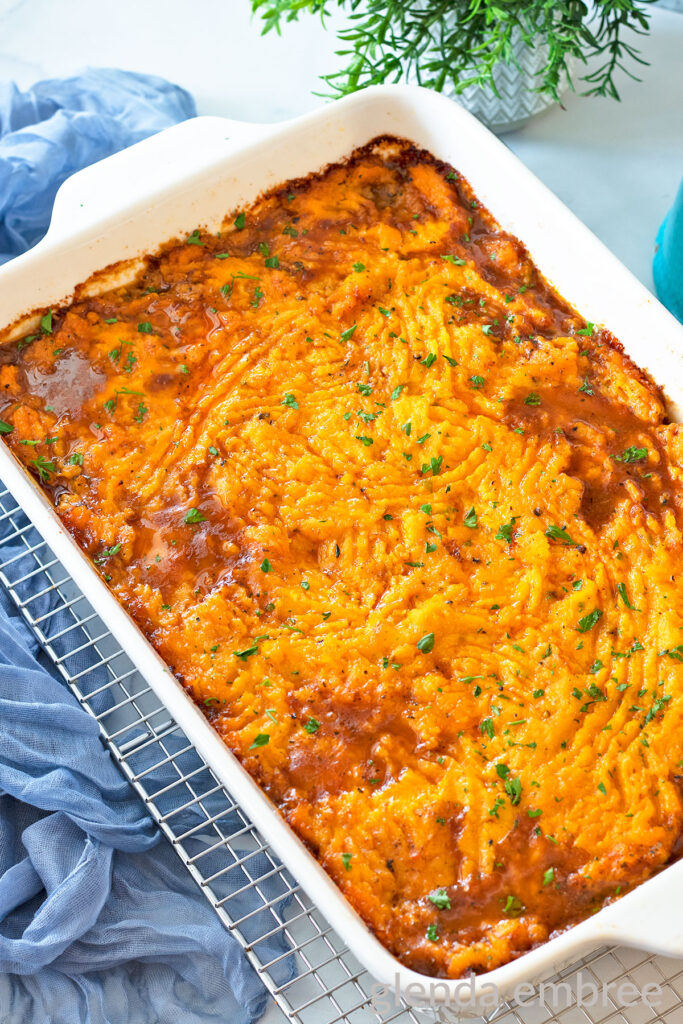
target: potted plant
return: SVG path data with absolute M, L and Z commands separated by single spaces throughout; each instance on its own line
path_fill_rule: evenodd
M 616 81 L 620 72 L 635 78 L 634 67 L 643 63 L 633 33 L 643 35 L 649 30 L 647 9 L 653 0 L 595 0 L 591 5 L 580 0 L 358 0 L 251 0 L 253 9 L 264 18 L 264 34 L 298 18 L 301 13 L 319 14 L 323 19 L 335 6 L 349 13 L 347 24 L 338 31 L 342 67 L 322 77 L 332 96 L 340 96 L 377 83 L 411 81 L 454 96 L 498 132 L 516 126 L 557 101 L 568 87 L 587 95 L 619 97 Z

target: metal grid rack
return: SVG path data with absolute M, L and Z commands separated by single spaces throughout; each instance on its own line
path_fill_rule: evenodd
M 52 662 L 83 707 L 98 721 L 103 742 L 225 927 L 234 936 L 275 1002 L 268 1020 L 296 1024 L 433 1024 L 438 1020 L 454 1022 L 462 1018 L 456 1010 L 412 1009 L 393 1000 L 372 1001 L 374 980 L 356 961 L 334 930 L 276 858 L 251 822 L 201 759 L 185 735 L 136 670 L 6 489 L 0 485 L 0 581 L 35 635 L 44 655 Z M 539 999 L 522 1006 L 504 1003 L 477 1020 L 496 1024 L 683 1024 L 683 963 L 625 949 L 602 949 L 568 968 L 557 977 L 565 983 L 558 1006 Z M 576 995 L 578 980 L 599 985 L 631 980 L 639 988 L 648 983 L 661 985 L 662 995 L 655 1008 L 640 1001 L 630 1007 L 618 1007 L 611 996 L 594 1007 L 578 1004 Z

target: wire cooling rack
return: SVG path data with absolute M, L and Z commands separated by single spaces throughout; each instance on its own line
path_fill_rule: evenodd
M 464 1011 L 410 1008 L 379 992 L 373 978 L 354 958 L 319 909 L 313 906 L 291 875 L 284 869 L 252 823 L 198 755 L 181 729 L 149 688 L 32 525 L 26 519 L 7 490 L 0 486 L 0 582 L 34 633 L 39 644 L 83 707 L 98 721 L 103 742 L 219 918 L 240 945 L 274 1001 L 268 1020 L 296 1024 L 430 1024 L 455 1022 L 468 1016 Z M 558 975 L 559 986 L 553 994 L 525 1001 L 525 1005 L 500 1004 L 478 1020 L 496 1024 L 683 1024 L 683 963 L 615 947 L 597 951 Z M 638 999 L 632 1006 L 618 1006 L 612 991 L 622 982 L 632 982 L 639 991 L 647 984 L 659 985 L 662 993 L 650 1005 Z M 595 1005 L 587 1005 L 576 996 L 580 985 L 611 986 Z

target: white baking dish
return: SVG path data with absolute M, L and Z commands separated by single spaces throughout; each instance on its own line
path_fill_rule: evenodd
M 38 308 L 54 306 L 69 299 L 78 284 L 112 262 L 138 257 L 175 235 L 186 235 L 198 226 L 217 227 L 226 213 L 254 199 L 261 190 L 317 170 L 383 133 L 406 137 L 455 166 L 470 182 L 478 196 L 508 231 L 523 239 L 539 269 L 587 319 L 607 327 L 621 340 L 627 353 L 665 389 L 674 419 L 683 411 L 683 329 L 654 298 L 557 199 L 493 135 L 457 104 L 422 89 L 399 86 L 369 89 L 293 121 L 277 125 L 249 125 L 217 118 L 199 118 L 180 125 L 72 176 L 58 193 L 49 234 L 37 247 L 0 270 L 0 327 L 11 324 Z M 430 979 L 402 966 L 371 933 L 257 785 L 234 758 L 67 533 L 38 486 L 4 445 L 0 445 L 0 475 L 111 631 L 200 752 L 358 958 L 380 982 L 397 989 L 411 1002 L 420 1002 Z M 504 998 L 523 982 L 541 980 L 598 945 L 619 943 L 683 958 L 683 863 L 678 862 L 607 909 L 517 960 L 477 978 L 470 991 L 475 997 L 490 996 L 492 984 Z M 442 1003 L 456 998 L 456 982 L 439 982 L 432 996 Z

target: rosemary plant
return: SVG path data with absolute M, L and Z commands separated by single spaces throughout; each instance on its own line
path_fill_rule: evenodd
M 536 90 L 557 99 L 565 82 L 576 89 L 571 70 L 571 57 L 579 60 L 585 73 L 578 76 L 582 94 L 619 97 L 616 81 L 620 72 L 636 79 L 634 65 L 645 64 L 635 44 L 649 29 L 647 7 L 655 0 L 595 0 L 591 4 L 578 0 L 251 0 L 253 10 L 260 12 L 264 22 L 263 34 L 273 29 L 280 33 L 282 23 L 297 20 L 301 13 L 319 14 L 323 20 L 335 6 L 349 13 L 347 25 L 338 32 L 343 68 L 322 77 L 335 97 L 375 84 L 400 81 L 408 77 L 439 92 L 448 89 L 458 94 L 471 84 L 494 86 L 491 72 L 498 62 L 514 63 L 513 42 L 520 35 L 528 46 L 540 41 L 548 45 L 548 63 L 539 75 Z

